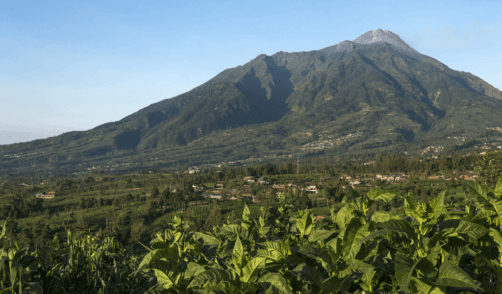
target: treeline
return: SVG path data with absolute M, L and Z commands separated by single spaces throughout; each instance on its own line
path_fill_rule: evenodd
M 300 159 L 297 161 L 290 161 L 279 164 L 256 164 L 239 167 L 234 167 L 212 168 L 204 169 L 202 173 L 195 175 L 193 178 L 195 182 L 212 182 L 237 178 L 242 178 L 246 176 L 260 176 L 290 174 L 300 174 L 317 173 L 331 175 L 337 175 L 341 173 L 391 173 L 402 172 L 407 173 L 412 172 L 430 174 L 440 171 L 448 171 L 457 170 L 462 171 L 469 170 L 473 170 L 483 158 L 478 155 L 443 157 L 425 160 L 418 158 L 410 158 L 392 154 L 387 155 L 377 155 L 375 160 L 369 160 L 366 156 L 362 156 L 358 159 L 344 162 L 327 161 L 322 158 L 312 158 Z
M 388 173 L 399 172 L 434 173 L 439 171 L 460 170 L 472 170 L 477 165 L 481 165 L 486 155 L 462 155 L 444 156 L 434 159 L 411 158 L 396 154 L 381 154 L 373 155 L 369 154 L 354 158 L 348 158 L 343 160 L 331 157 L 309 157 L 296 159 L 271 159 L 269 163 L 251 163 L 245 166 L 213 168 L 201 168 L 202 173 L 187 178 L 182 169 L 177 171 L 157 169 L 141 169 L 137 171 L 138 175 L 147 174 L 152 171 L 158 174 L 164 174 L 169 173 L 171 177 L 170 181 L 179 183 L 191 179 L 195 182 L 211 182 L 241 178 L 246 176 L 292 174 L 321 173 L 331 174 L 348 173 Z M 84 193 L 92 191 L 94 183 L 98 177 L 109 186 L 101 185 L 100 188 L 116 189 L 138 187 L 150 187 L 155 185 L 146 178 L 123 175 L 116 173 L 101 171 L 95 171 L 84 177 L 78 175 L 59 173 L 55 175 L 40 174 L 28 175 L 23 174 L 17 175 L 3 175 L 0 179 L 0 188 L 16 190 L 19 183 L 40 183 L 49 181 L 52 185 L 44 190 L 52 189 L 56 191 L 66 190 L 70 193 L 76 191 Z M 499 154 L 497 151 L 490 154 Z M 501 158 L 497 159 L 502 162 Z

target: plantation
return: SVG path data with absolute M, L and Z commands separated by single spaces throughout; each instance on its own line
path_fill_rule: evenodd
M 253 217 L 249 208 L 245 205 L 240 217 L 204 233 L 191 230 L 191 223 L 184 220 L 182 213 L 178 213 L 156 236 L 148 245 L 148 252 L 141 258 L 134 257 L 110 238 L 100 241 L 92 236 L 76 236 L 69 231 L 64 240 L 55 239 L 48 245 L 32 243 L 23 246 L 5 236 L 9 221 L 4 225 L 0 241 L 3 245 L 1 269 L 2 293 L 145 293 L 285 293 L 501 293 L 502 289 L 502 235 L 500 229 L 502 218 L 502 177 L 493 189 L 474 182 L 463 182 L 471 198 L 462 211 L 446 203 L 446 192 L 439 193 L 426 203 L 416 201 L 410 196 L 375 188 L 362 195 L 355 191 L 345 196 L 339 211 L 332 207 L 330 217 L 320 220 L 308 209 L 295 211 L 290 198 L 282 198 L 278 206 Z M 396 198 L 403 198 L 405 218 L 386 211 L 370 211 L 375 203 L 389 203 Z

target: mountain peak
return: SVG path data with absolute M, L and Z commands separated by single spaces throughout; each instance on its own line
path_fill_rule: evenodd
M 362 44 L 385 43 L 387 43 L 398 48 L 409 52 L 418 53 L 417 51 L 407 44 L 400 38 L 399 34 L 396 34 L 388 30 L 384 30 L 380 29 L 368 31 L 357 38 L 352 42 Z

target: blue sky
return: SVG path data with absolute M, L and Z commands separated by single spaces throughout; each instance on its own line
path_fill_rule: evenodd
M 502 91 L 502 5 L 499 1 L 232 1 L 26 1 L 6 1 L 0 8 L 0 145 L 54 136 L 70 130 L 86 130 L 107 122 L 116 121 L 152 103 L 184 93 L 208 80 L 225 69 L 244 64 L 262 53 L 271 55 L 279 51 L 293 52 L 315 50 L 336 44 L 344 40 L 353 40 L 366 31 L 380 28 L 399 33 L 403 40 L 420 52 L 435 58 L 454 69 L 473 73 Z

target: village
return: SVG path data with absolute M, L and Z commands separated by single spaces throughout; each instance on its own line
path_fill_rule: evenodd
M 478 176 L 474 171 L 458 171 L 454 170 L 449 172 L 439 171 L 431 176 L 427 173 L 397 173 L 393 174 L 373 173 L 345 173 L 334 177 L 324 174 L 312 174 L 312 176 L 306 179 L 301 176 L 296 177 L 292 174 L 292 178 L 283 180 L 271 179 L 265 176 L 248 176 L 239 179 L 237 178 L 225 181 L 217 181 L 213 183 L 200 183 L 192 185 L 193 190 L 201 199 L 205 198 L 220 201 L 224 200 L 231 201 L 242 199 L 246 200 L 251 203 L 259 203 L 265 199 L 270 195 L 274 195 L 278 198 L 287 197 L 288 193 L 291 195 L 305 192 L 309 198 L 320 201 L 325 200 L 323 190 L 332 188 L 336 188 L 345 191 L 351 189 L 380 187 L 384 185 L 410 184 L 410 180 L 424 180 L 436 182 L 447 181 L 455 181 L 464 180 L 471 181 L 475 180 Z M 58 196 L 55 191 L 50 191 L 45 193 L 37 193 L 32 197 L 43 199 L 52 199 Z M 150 197 L 151 193 L 141 188 L 131 188 L 131 190 L 139 190 L 141 197 Z M 199 169 L 190 169 L 184 172 L 191 175 L 199 173 Z M 169 189 L 173 193 L 179 191 L 180 187 Z M 21 182 L 18 186 L 27 187 L 31 186 Z M 95 181 L 102 181 L 101 177 L 95 177 Z
M 240 197 L 250 199 L 253 203 L 258 203 L 268 195 L 275 194 L 278 198 L 285 197 L 288 192 L 295 194 L 300 191 L 304 191 L 317 200 L 324 200 L 321 190 L 338 185 L 343 190 L 367 187 L 375 187 L 385 184 L 395 185 L 396 184 L 408 184 L 411 179 L 435 181 L 453 181 L 466 180 L 471 181 L 475 180 L 478 176 L 474 171 L 455 171 L 447 172 L 439 171 L 436 175 L 395 173 L 393 174 L 369 173 L 348 175 L 350 174 L 343 174 L 339 178 L 316 174 L 316 180 L 307 181 L 301 178 L 293 180 L 287 180 L 282 183 L 271 183 L 267 177 L 260 177 L 248 176 L 243 178 L 243 182 L 241 186 L 236 186 L 237 180 L 232 180 L 228 182 L 222 181 L 218 181 L 211 187 L 201 184 L 191 186 L 195 191 L 201 192 L 204 197 L 220 200 L 236 200 Z M 195 173 L 194 169 L 187 172 Z

